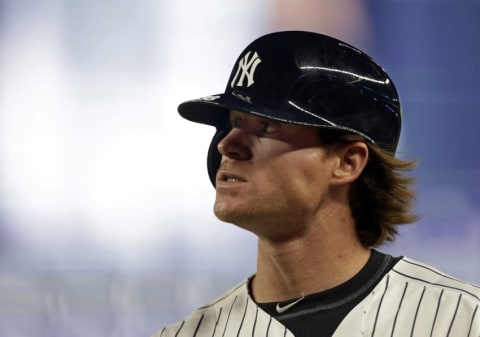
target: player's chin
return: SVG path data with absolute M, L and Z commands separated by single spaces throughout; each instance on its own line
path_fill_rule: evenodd
M 214 213 L 215 215 L 219 220 L 228 222 L 232 215 L 231 207 L 228 207 L 224 202 L 220 202 L 216 201 L 214 207 Z
M 217 199 L 214 206 L 214 213 L 217 218 L 222 221 L 234 223 L 240 219 L 238 218 L 242 218 L 245 213 L 246 212 L 233 202 L 226 200 L 219 200 Z

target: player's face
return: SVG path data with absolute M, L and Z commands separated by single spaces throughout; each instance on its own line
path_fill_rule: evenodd
M 321 208 L 327 193 L 334 160 L 322 145 L 318 128 L 283 123 L 232 110 L 230 117 L 232 129 L 218 144 L 218 149 L 222 156 L 221 164 L 216 176 L 216 199 L 214 209 L 216 216 L 221 220 L 233 223 L 262 235 L 287 235 L 290 230 L 299 228 L 296 224 L 312 218 Z

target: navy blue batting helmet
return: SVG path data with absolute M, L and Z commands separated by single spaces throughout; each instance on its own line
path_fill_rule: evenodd
M 215 177 L 221 158 L 217 148 L 218 142 L 230 131 L 228 111 L 237 110 L 282 122 L 338 130 L 363 136 L 366 141 L 376 144 L 382 149 L 394 153 L 398 143 L 401 127 L 401 110 L 397 91 L 391 79 L 382 67 L 368 55 L 356 48 L 337 39 L 316 33 L 300 31 L 282 31 L 262 36 L 248 45 L 240 55 L 235 63 L 224 93 L 204 97 L 179 104 L 178 110 L 181 116 L 189 120 L 214 126 L 217 130 L 211 143 L 207 158 L 209 178 L 215 186 Z

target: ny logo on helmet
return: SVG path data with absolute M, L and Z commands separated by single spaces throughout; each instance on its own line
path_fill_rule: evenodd
M 244 86 L 245 79 L 247 80 L 246 87 L 250 87 L 254 82 L 253 78 L 256 68 L 261 61 L 256 51 L 252 56 L 250 56 L 251 52 L 250 50 L 247 54 L 245 54 L 238 64 L 237 70 L 230 84 L 231 87 L 238 86 Z

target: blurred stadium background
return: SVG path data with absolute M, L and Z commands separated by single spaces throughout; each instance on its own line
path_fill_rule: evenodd
M 415 225 L 401 227 L 399 240 L 381 250 L 422 260 L 460 277 L 480 284 L 480 161 L 479 157 L 480 87 L 480 2 L 473 0 L 376 0 L 362 1 L 274 0 L 229 2 L 218 0 L 197 1 L 111 0 L 0 0 L 0 337 L 40 336 L 137 337 L 151 335 L 155 330 L 182 317 L 206 301 L 254 272 L 256 243 L 254 236 L 216 220 L 211 212 L 214 192 L 206 175 L 205 157 L 213 129 L 183 121 L 176 113 L 176 105 L 186 99 L 222 92 L 236 56 L 250 40 L 273 30 L 304 29 L 333 35 L 366 50 L 389 71 L 403 99 L 404 125 L 399 155 L 422 160 L 417 170 L 418 207 L 424 217 Z

